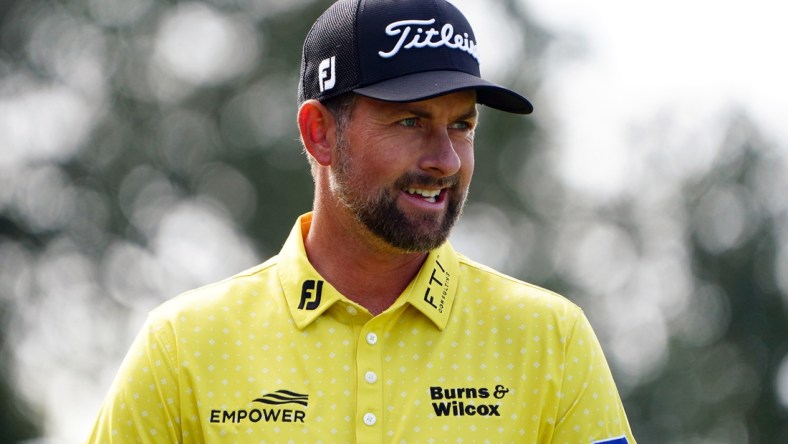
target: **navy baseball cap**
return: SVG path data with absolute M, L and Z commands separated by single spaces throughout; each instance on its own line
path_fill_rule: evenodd
M 325 100 L 349 92 L 354 92 L 371 98 L 393 102 L 409 102 L 423 100 L 462 90 L 476 90 L 478 103 L 510 113 L 529 114 L 534 110 L 532 105 L 523 95 L 481 78 L 478 47 L 472 28 L 462 13 L 447 0 L 340 0 L 327 9 L 317 20 L 306 37 L 303 49 L 298 97 L 299 104 L 309 99 Z

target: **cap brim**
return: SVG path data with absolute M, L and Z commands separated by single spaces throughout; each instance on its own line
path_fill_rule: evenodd
M 467 73 L 458 71 L 431 71 L 407 75 L 366 86 L 355 88 L 353 91 L 364 96 L 380 100 L 394 102 L 410 102 L 424 100 L 454 92 L 471 89 L 476 90 L 478 103 L 506 112 L 521 114 L 528 114 L 533 111 L 533 107 L 529 100 L 515 92 Z

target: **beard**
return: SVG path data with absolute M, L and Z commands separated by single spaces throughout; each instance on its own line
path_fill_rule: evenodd
M 354 184 L 352 180 L 354 170 L 359 171 L 360 167 L 353 166 L 344 141 L 339 138 L 337 150 L 337 168 L 331 176 L 331 188 L 338 197 L 341 203 L 352 212 L 356 220 L 366 227 L 374 236 L 393 247 L 406 252 L 427 252 L 441 246 L 448 238 L 451 230 L 461 214 L 467 195 L 467 190 L 461 189 L 459 175 L 441 178 L 419 173 L 407 173 L 397 179 L 391 187 L 382 187 L 375 193 L 369 194 L 369 190 L 362 186 Z M 445 188 L 442 193 L 448 192 L 446 210 L 443 214 L 425 213 L 409 216 L 397 206 L 398 197 L 402 190 L 410 187 L 436 187 Z

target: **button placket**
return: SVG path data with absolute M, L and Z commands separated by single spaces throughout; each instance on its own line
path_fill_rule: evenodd
M 383 330 L 381 326 L 380 318 L 375 318 L 367 323 L 362 329 L 359 346 L 357 348 L 356 371 L 358 376 L 357 385 L 357 418 L 360 423 L 357 429 L 357 438 L 359 442 L 382 442 L 383 434 L 381 427 L 381 415 L 383 411 L 383 391 L 380 383 L 383 341 Z

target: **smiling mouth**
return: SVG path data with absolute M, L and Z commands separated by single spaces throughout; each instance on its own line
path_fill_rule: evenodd
M 418 188 L 410 188 L 403 190 L 410 195 L 415 196 L 419 196 L 427 202 L 432 203 L 436 203 L 441 194 L 443 190 L 430 190 Z

